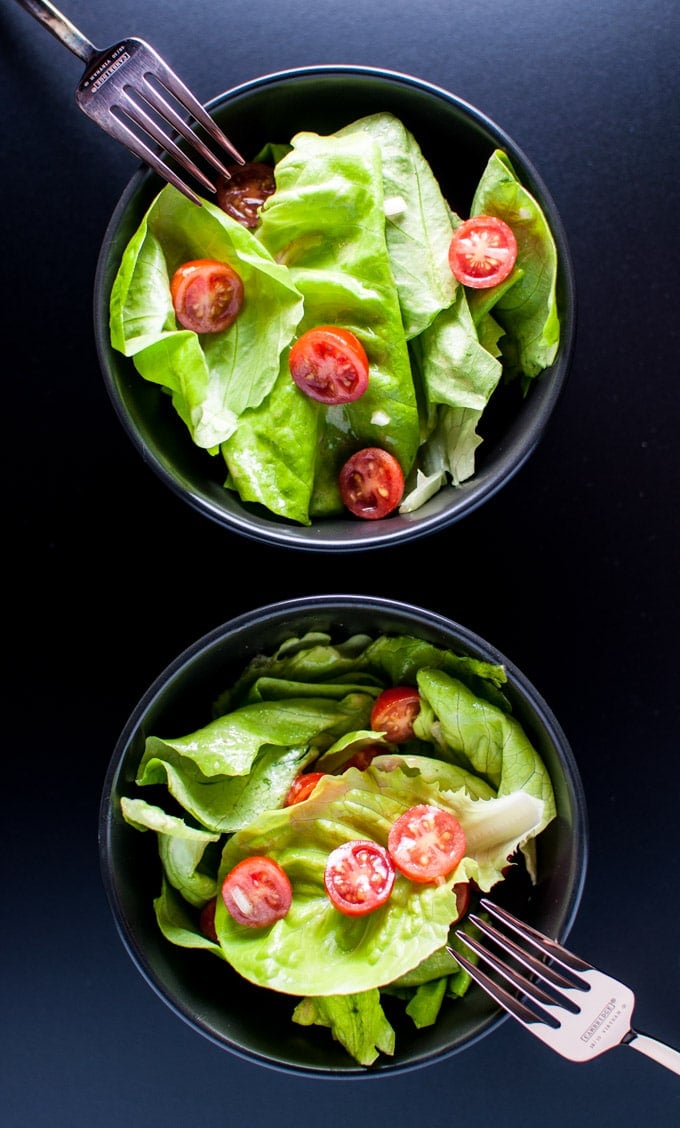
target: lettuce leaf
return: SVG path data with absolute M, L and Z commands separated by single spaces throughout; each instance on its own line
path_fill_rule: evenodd
M 293 1013 L 293 1021 L 303 1026 L 317 1025 L 329 1028 L 334 1039 L 340 1043 L 359 1064 L 367 1066 L 373 1065 L 381 1052 L 392 1055 L 395 1047 L 395 1032 L 385 1016 L 380 1000 L 380 993 L 376 988 L 359 994 L 306 998 L 299 1003 Z
M 216 878 L 199 870 L 206 850 L 209 844 L 218 842 L 221 835 L 208 832 L 202 828 L 189 826 L 181 818 L 168 814 L 160 808 L 142 800 L 123 797 L 121 801 L 121 810 L 126 821 L 137 829 L 155 831 L 158 837 L 159 854 L 164 871 L 171 885 L 178 890 L 189 904 L 201 907 L 217 893 Z
M 480 342 L 469 308 L 465 291 L 461 286 L 454 303 L 439 315 L 419 339 L 419 366 L 428 399 L 431 403 L 475 409 L 481 414 L 498 384 L 502 373 L 501 365 Z
M 426 668 L 440 669 L 464 683 L 472 693 L 508 711 L 510 707 L 501 687 L 506 683 L 507 677 L 504 666 L 466 655 L 461 655 L 413 636 L 406 635 L 394 636 L 382 635 L 367 645 L 361 657 L 361 666 L 371 670 L 392 684 L 415 684 L 419 670 Z
M 159 896 L 153 902 L 157 923 L 162 934 L 169 942 L 181 947 L 200 949 L 210 952 L 224 960 L 225 956 L 219 944 L 203 935 L 198 928 L 194 914 L 189 912 L 186 903 L 176 892 L 164 876 Z
M 405 335 L 386 242 L 380 149 L 371 136 L 362 132 L 325 137 L 308 132 L 293 137 L 292 149 L 276 166 L 276 190 L 263 207 L 257 235 L 274 259 L 287 267 L 294 286 L 304 297 L 304 313 L 297 334 L 320 324 L 341 324 L 361 340 L 370 362 L 369 390 L 355 403 L 327 407 L 305 398 L 283 370 L 266 401 L 248 412 L 238 428 L 221 449 L 230 474 L 226 482 L 249 500 L 258 500 L 283 516 L 293 513 L 304 521 L 345 512 L 336 479 L 343 463 L 357 447 L 377 445 L 392 451 L 407 475 L 412 465 L 419 441 L 419 418 Z M 280 464 L 289 469 L 281 475 Z
M 504 220 L 512 229 L 518 244 L 517 264 L 510 281 L 515 278 L 514 284 L 504 288 L 494 307 L 494 314 L 508 335 L 503 342 L 503 356 L 508 372 L 531 378 L 552 364 L 556 356 L 559 343 L 560 327 L 556 302 L 557 252 L 555 242 L 544 214 L 535 199 L 520 182 L 507 155 L 501 150 L 496 150 L 490 157 L 473 199 L 471 215 L 492 214 Z
M 158 194 L 125 251 L 112 290 L 110 305 L 110 333 L 113 347 L 132 358 L 142 377 L 165 388 L 171 394 L 173 405 L 197 445 L 213 451 L 234 431 L 241 413 L 262 402 L 278 377 L 281 353 L 291 340 L 303 311 L 302 297 L 296 290 L 288 271 L 276 262 L 250 231 L 206 200 L 200 210 L 169 184 Z M 201 335 L 177 327 L 168 284 L 175 270 L 184 262 L 207 256 L 229 263 L 243 279 L 245 302 L 235 323 L 226 333 Z
M 262 679 L 293 681 L 310 686 L 340 682 L 346 679 L 355 681 L 362 669 L 361 656 L 371 643 L 371 639 L 365 635 L 355 635 L 341 643 L 333 643 L 327 632 L 311 631 L 301 636 L 294 636 L 284 641 L 273 654 L 258 654 L 249 662 L 235 682 L 224 690 L 216 700 L 213 713 L 219 715 L 258 697 L 257 682 Z M 309 690 L 309 696 L 315 696 L 314 690 Z
M 410 340 L 424 331 L 432 322 L 438 313 L 451 305 L 459 288 L 448 262 L 448 249 L 454 229 L 452 216 L 438 183 L 415 138 L 395 115 L 383 112 L 365 117 L 338 131 L 340 137 L 361 134 L 370 136 L 380 149 L 386 236 L 392 273 L 397 290 L 406 338 Z
M 461 654 L 410 635 L 380 635 L 375 638 L 360 634 L 354 635 L 341 643 L 333 643 L 325 632 L 310 632 L 302 636 L 291 637 L 272 654 L 255 656 L 232 685 L 222 692 L 214 704 L 215 717 L 236 709 L 244 704 L 263 699 L 286 696 L 290 687 L 299 686 L 298 697 L 314 697 L 331 692 L 336 695 L 344 685 L 346 693 L 361 692 L 372 695 L 386 685 L 415 684 L 418 671 L 423 668 L 442 669 L 465 684 L 472 693 L 509 712 L 510 705 L 503 691 L 507 676 L 503 665 Z M 273 689 L 277 684 L 280 688 L 277 693 Z
M 483 413 L 502 376 L 502 365 L 481 340 L 471 314 L 465 289 L 460 287 L 453 304 L 438 315 L 412 346 L 412 354 L 430 405 L 440 405 L 420 452 L 419 469 L 427 476 L 444 473 L 457 485 L 471 477 L 475 470 L 475 452 L 481 441 L 477 428 Z M 408 494 L 400 508 L 406 512 L 410 506 Z
M 245 706 L 184 737 L 172 739 L 148 736 L 136 780 L 139 786 L 165 785 L 177 802 L 205 827 L 216 832 L 234 831 L 248 823 L 261 812 L 281 804 L 295 776 L 343 731 L 363 726 L 367 720 L 373 699 L 363 694 L 349 694 L 341 701 L 310 698 L 268 702 Z
M 447 978 L 441 978 L 426 982 L 417 988 L 406 1007 L 406 1012 L 413 1021 L 414 1025 L 419 1029 L 433 1025 L 438 1017 L 447 989 Z
M 480 775 L 496 789 L 499 796 L 522 792 L 540 799 L 544 808 L 538 834 L 555 816 L 556 810 L 552 784 L 546 768 L 520 723 L 491 703 L 481 700 L 464 685 L 441 670 L 425 669 L 418 673 L 418 687 L 423 705 L 414 725 L 417 735 L 432 739 L 443 755 L 450 754 L 463 766 Z
M 239 926 L 218 901 L 216 916 L 217 934 L 228 962 L 247 980 L 285 993 L 304 996 L 357 994 L 388 983 L 415 966 L 446 943 L 450 924 L 457 914 L 453 884 L 473 878 L 486 891 L 501 878 L 509 854 L 536 829 L 542 819 L 543 803 L 524 792 L 499 799 L 473 799 L 464 791 L 447 789 L 443 775 L 433 784 L 417 771 L 406 771 L 388 756 L 385 764 L 378 758 L 365 772 L 351 768 L 339 776 L 324 776 L 308 799 L 291 807 L 266 812 L 226 842 L 218 876 L 218 882 L 244 857 L 262 853 L 277 860 L 289 876 L 295 893 L 288 914 L 269 928 L 255 929 Z M 334 908 L 326 895 L 323 878 L 327 855 L 343 841 L 367 838 L 385 845 L 391 825 L 406 809 L 418 802 L 432 802 L 455 813 L 470 840 L 470 849 L 455 871 L 441 884 L 417 884 L 398 874 L 389 902 L 365 917 L 347 917 Z

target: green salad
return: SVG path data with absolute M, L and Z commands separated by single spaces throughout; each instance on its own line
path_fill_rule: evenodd
M 258 655 L 214 703 L 204 727 L 186 735 L 148 735 L 134 785 L 121 801 L 122 815 L 135 829 L 156 834 L 160 861 L 158 894 L 153 904 L 159 928 L 169 942 L 216 956 L 214 977 L 222 975 L 220 959 L 255 986 L 291 997 L 290 1020 L 302 1026 L 319 1025 L 364 1067 L 395 1051 L 395 1032 L 384 1005 L 402 1007 L 418 1029 L 434 1024 L 441 1010 L 466 992 L 470 979 L 447 951 L 467 893 L 488 892 L 516 865 L 536 880 L 536 838 L 555 816 L 555 801 L 548 771 L 508 704 L 505 669 L 408 636 L 355 636 L 335 644 L 328 634 L 312 632 L 290 639 L 271 655 Z M 425 806 L 459 825 L 463 844 L 451 872 L 432 880 L 391 867 L 391 889 L 379 904 L 370 900 L 356 912 L 339 908 L 326 881 L 330 857 L 359 843 L 385 854 L 401 817 Z M 263 860 L 282 873 L 291 897 L 272 923 L 262 925 L 232 909 L 226 892 L 240 864 Z M 409 734 L 392 743 L 388 723 L 374 728 L 378 701 L 404 686 L 419 700 Z M 314 783 L 300 798 L 294 790 L 306 778 Z M 269 890 L 252 887 L 252 897 L 266 899 Z
M 157 195 L 123 254 L 109 303 L 112 346 L 131 359 L 142 378 L 163 387 L 196 446 L 223 460 L 225 488 L 283 518 L 303 525 L 347 513 L 337 478 L 343 465 L 358 450 L 380 448 L 398 460 L 405 482 L 399 510 L 413 511 L 443 487 L 454 487 L 473 476 L 482 415 L 501 381 L 518 380 L 523 393 L 556 356 L 560 333 L 556 299 L 557 256 L 556 245 L 540 205 L 519 180 L 505 151 L 495 150 L 489 158 L 471 202 L 470 216 L 497 216 L 512 228 L 518 248 L 511 275 L 491 288 L 471 289 L 455 278 L 448 256 L 453 235 L 464 221 L 451 210 L 415 138 L 393 114 L 377 112 L 326 136 L 304 131 L 284 145 L 273 145 L 257 157 L 274 163 L 276 189 L 263 203 L 256 228 L 249 228 L 206 199 L 198 208 L 169 184 Z M 342 326 L 357 337 L 370 362 L 370 385 L 354 402 L 326 405 L 307 397 L 291 379 L 288 363 L 291 346 L 304 332 L 318 325 Z M 185 262 L 210 258 L 229 265 L 241 279 L 244 297 L 238 318 L 222 332 L 200 333 L 179 325 L 170 289 L 174 272 Z

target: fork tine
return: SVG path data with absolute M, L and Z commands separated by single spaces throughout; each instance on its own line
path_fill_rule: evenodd
M 533 945 L 544 957 L 554 960 L 566 969 L 574 973 L 592 970 L 592 965 L 588 963 L 561 945 L 556 941 L 515 917 L 507 911 L 486 898 L 480 898 L 480 904 L 487 912 L 498 920 L 504 923 L 519 936 Z
M 555 998 L 539 986 L 517 972 L 505 961 L 485 947 L 474 937 L 459 931 L 456 935 L 495 971 L 519 990 L 529 995 L 534 1001 L 548 1005 L 555 1004 Z M 543 974 L 547 969 L 538 961 L 526 956 L 514 944 L 505 942 L 501 934 L 491 927 L 487 926 L 483 920 L 471 915 L 468 920 L 485 934 L 495 941 L 503 951 L 513 956 L 524 966 L 545 981 L 551 981 Z M 559 977 L 559 984 L 555 981 L 552 986 L 573 986 L 565 980 Z
M 131 37 L 102 52 L 96 52 L 76 91 L 76 100 L 81 109 L 111 135 L 200 207 L 200 198 L 165 162 L 136 130 L 155 142 L 165 154 L 171 156 L 183 169 L 209 192 L 214 193 L 217 189 L 174 138 L 182 138 L 191 144 L 193 151 L 226 178 L 230 176 L 229 170 L 217 154 L 213 153 L 183 114 L 189 114 L 236 163 L 243 165 L 245 160 L 194 95 L 158 53 L 145 41 Z M 165 95 L 175 99 L 176 105 L 170 103 Z
M 135 156 L 148 165 L 163 178 L 175 187 L 194 203 L 201 207 L 201 200 L 196 194 L 161 158 L 158 153 L 148 145 L 118 116 L 112 112 L 108 116 L 106 129 L 109 134 L 119 141 Z M 188 160 L 181 150 L 177 149 L 182 162 Z
M 152 74 L 166 89 L 195 119 L 211 137 L 236 160 L 238 165 L 246 165 L 246 160 L 223 132 L 220 127 L 178 76 L 164 63 L 157 74 Z
M 145 48 L 153 55 L 156 63 L 154 70 L 147 69 L 144 73 L 145 79 L 152 78 L 159 82 L 208 133 L 208 134 L 241 165 L 246 161 L 192 92 L 162 58 L 146 43 Z
M 204 159 L 226 178 L 230 178 L 231 174 L 225 165 L 199 137 L 186 120 L 182 118 L 164 98 L 160 97 L 150 81 L 151 76 L 145 75 L 145 85 L 143 89 L 127 88 L 126 93 L 134 101 L 136 96 L 143 99 L 164 121 L 189 142 L 200 155 Z M 202 180 L 210 189 L 214 190 L 209 181 Z M 140 111 L 144 112 L 142 107 L 136 103 Z M 165 136 L 161 142 L 165 144 Z
M 123 119 L 122 115 L 153 139 L 191 175 L 195 177 L 206 189 L 212 193 L 216 190 L 211 182 L 188 155 L 178 146 L 174 140 L 166 134 L 135 99 L 130 91 L 125 91 L 125 100 L 121 99 L 120 104 L 111 107 L 111 112 L 126 130 L 133 132 Z
M 582 984 L 573 976 L 567 977 L 523 949 L 510 938 L 506 936 L 491 924 L 471 913 L 469 919 L 483 934 L 493 941 L 505 954 L 510 956 L 525 968 L 544 982 L 557 989 L 579 988 Z M 521 980 L 520 986 L 527 981 Z
M 591 985 L 582 979 L 582 972 L 592 967 L 548 937 L 518 919 L 486 898 L 480 898 L 480 905 L 491 916 L 502 922 L 526 943 L 530 943 L 543 958 L 539 959 L 489 922 L 472 913 L 467 920 L 481 933 L 492 941 L 503 954 L 514 960 L 529 973 L 531 977 L 518 973 L 511 965 L 487 948 L 474 937 L 461 930 L 456 931 L 456 937 L 480 958 L 503 981 L 522 994 L 523 1002 L 465 957 L 450 949 L 451 955 L 461 963 L 472 979 L 485 989 L 495 1001 L 525 1025 L 533 1025 L 538 1022 L 554 1028 L 560 1025 L 554 1014 L 556 1005 L 562 1010 L 577 1014 L 581 1009 L 573 996 L 575 992 L 588 992 Z M 558 962 L 567 974 L 545 963 L 546 958 Z M 544 984 L 553 991 L 549 994 L 539 983 Z
M 458 951 L 448 947 L 448 952 L 467 972 L 474 981 L 485 990 L 490 997 L 524 1026 L 527 1027 L 539 1020 L 554 1024 L 549 1017 L 530 1008 L 523 1002 L 495 981 L 479 967 Z M 490 955 L 478 945 L 470 944 L 470 938 L 460 931 L 455 934 L 467 944 L 488 960 Z M 498 971 L 502 974 L 507 974 L 507 969 L 503 963 L 491 957 L 489 961 L 494 970 Z

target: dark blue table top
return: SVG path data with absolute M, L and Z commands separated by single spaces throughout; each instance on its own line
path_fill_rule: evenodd
M 423 603 L 487 637 L 534 682 L 565 728 L 580 768 L 590 815 L 590 856 L 584 896 L 569 940 L 574 949 L 635 987 L 639 1027 L 680 1046 L 680 918 L 678 902 L 678 615 L 680 458 L 678 186 L 680 182 L 678 12 L 675 0 L 459 1 L 301 4 L 300 0 L 183 4 L 167 0 L 63 0 L 68 16 L 99 45 L 133 34 L 149 39 L 204 99 L 263 73 L 321 63 L 372 65 L 411 74 L 450 90 L 502 125 L 542 173 L 567 229 L 579 291 L 578 337 L 571 376 L 547 436 L 517 477 L 477 513 L 423 545 L 323 561 L 243 542 L 188 510 L 143 465 L 113 414 L 98 368 L 91 319 L 93 273 L 106 224 L 137 163 L 76 110 L 72 95 L 83 67 L 16 5 L 5 3 L 0 14 L 0 102 L 3 114 L 2 206 L 4 634 L 9 655 L 4 709 L 3 896 L 0 1120 L 9 1128 L 249 1124 L 250 1128 L 388 1123 L 514 1125 L 675 1124 L 680 1113 L 680 1079 L 624 1048 L 582 1067 L 564 1062 L 508 1021 L 465 1053 L 409 1074 L 340 1085 L 267 1070 L 224 1053 L 181 1022 L 143 982 L 120 943 L 103 891 L 97 848 L 98 800 L 109 755 L 135 701 L 172 657 L 202 633 L 247 607 L 301 593 L 363 590 Z M 177 572 L 172 569 L 172 545 L 190 545 Z M 267 590 L 247 579 L 260 568 Z

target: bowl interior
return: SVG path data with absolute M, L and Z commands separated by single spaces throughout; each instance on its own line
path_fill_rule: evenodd
M 467 216 L 474 189 L 492 151 L 499 146 L 507 152 L 521 180 L 540 202 L 555 237 L 559 256 L 558 307 L 561 320 L 561 345 L 555 363 L 538 378 L 529 395 L 523 399 L 517 385 L 497 389 L 485 414 L 475 477 L 458 488 L 446 488 L 415 512 L 372 522 L 339 517 L 304 528 L 270 514 L 263 507 L 242 503 L 235 493 L 223 489 L 224 463 L 195 447 L 162 391 L 138 377 L 131 362 L 111 348 L 108 331 L 110 290 L 124 249 L 162 183 L 152 172 L 138 172 L 122 196 L 105 233 L 95 279 L 94 312 L 96 343 L 105 383 L 121 423 L 146 462 L 169 488 L 212 521 L 254 539 L 301 549 L 349 551 L 387 545 L 423 536 L 458 520 L 496 492 L 520 468 L 538 443 L 562 390 L 571 359 L 575 333 L 573 272 L 565 233 L 553 201 L 531 162 L 505 132 L 475 109 L 448 92 L 409 76 L 357 67 L 307 67 L 262 77 L 225 93 L 209 103 L 214 116 L 246 159 L 252 159 L 266 142 L 288 142 L 298 130 L 328 133 L 367 114 L 388 110 L 400 118 L 417 139 L 451 206 L 462 216 Z
M 253 987 L 210 954 L 183 950 L 166 942 L 157 927 L 152 902 L 161 885 L 155 838 L 131 828 L 120 815 L 120 797 L 134 792 L 134 778 L 147 735 L 177 735 L 205 724 L 213 700 L 257 653 L 270 652 L 288 637 L 310 630 L 328 631 L 336 641 L 358 632 L 412 634 L 469 655 L 505 665 L 513 708 L 548 768 L 555 788 L 558 816 L 538 840 L 538 882 L 532 887 L 525 878 L 503 883 L 502 901 L 530 922 L 560 939 L 566 938 L 580 901 L 587 857 L 586 811 L 579 773 L 562 730 L 545 702 L 517 669 L 497 651 L 463 627 L 427 610 L 378 598 L 359 596 L 327 596 L 287 601 L 244 614 L 196 642 L 160 675 L 131 715 L 114 751 L 103 791 L 100 816 L 100 844 L 103 879 L 121 939 L 142 976 L 174 1012 L 209 1039 L 233 1053 L 276 1069 L 319 1076 L 367 1076 L 405 1071 L 460 1051 L 493 1029 L 504 1018 L 481 990 L 473 987 L 463 999 L 447 1003 L 432 1029 L 417 1030 L 398 1007 L 389 1017 L 396 1029 L 396 1053 L 368 1071 L 357 1065 L 325 1033 L 295 1026 L 290 1017 L 294 1003 L 287 997 Z

